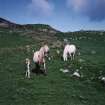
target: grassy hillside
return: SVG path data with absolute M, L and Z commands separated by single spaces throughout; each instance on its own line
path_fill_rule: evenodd
M 25 76 L 25 58 L 28 57 L 32 60 L 32 49 L 39 49 L 40 43 L 41 42 L 32 37 L 28 37 L 22 32 L 20 33 L 16 31 L 11 32 L 10 30 L 5 30 L 1 29 L 0 32 L 0 105 L 104 105 L 105 103 L 105 87 L 97 78 L 101 75 L 105 76 L 105 54 L 104 56 L 105 48 L 105 33 L 99 33 L 101 32 L 93 33 L 80 32 L 70 33 L 60 33 L 55 35 L 58 37 L 62 42 L 64 38 L 68 39 L 70 43 L 75 43 L 78 49 L 74 62 L 69 60 L 69 61 L 65 63 L 61 58 L 61 56 L 60 57 L 56 55 L 55 51 L 56 49 L 51 48 L 51 55 L 53 55 L 53 60 L 49 62 L 48 60 L 47 63 L 48 74 L 47 76 L 31 74 L 31 79 L 26 79 Z M 71 77 L 71 73 L 77 69 L 79 69 L 80 72 L 83 76 L 83 78 L 79 79 Z M 64 75 L 61 71 L 60 73 L 60 68 L 66 68 L 70 70 L 70 73 Z M 34 68 L 34 65 L 32 61 L 32 65 L 31 68 Z M 63 50 L 64 49 L 61 49 L 61 55 Z M 78 52 L 80 52 L 80 55 L 78 55 Z M 54 40 L 53 37 L 52 40 Z M 28 44 L 28 49 L 27 47 Z

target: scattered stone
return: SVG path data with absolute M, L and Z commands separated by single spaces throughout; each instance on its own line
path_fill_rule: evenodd
M 81 54 L 79 51 L 78 53 L 79 57 Z
M 30 52 L 30 45 L 26 45 L 26 51 L 29 52 Z
M 68 42 L 68 39 L 64 39 L 64 42 Z
M 81 69 L 84 67 L 80 66 L 80 70 Z
M 81 63 L 82 62 L 84 62 L 84 60 L 80 58 L 78 61 Z
M 64 73 L 68 73 L 70 71 L 67 69 L 62 69 L 61 67 L 60 71 Z
M 73 76 L 80 78 L 81 77 L 79 73 L 79 72 L 78 68 L 73 74 Z
M 105 82 L 105 77 L 102 77 L 101 80 Z
M 92 54 L 96 54 L 96 51 L 92 50 L 91 53 Z
M 48 57 L 49 62 L 51 59 L 51 57 Z
M 103 82 L 105 86 L 105 77 L 101 76 L 97 79 L 101 80 L 102 84 Z

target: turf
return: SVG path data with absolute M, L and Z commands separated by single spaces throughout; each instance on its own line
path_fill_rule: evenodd
M 101 35 L 97 31 L 97 34 L 87 33 L 84 32 L 80 33 L 71 33 L 63 35 L 57 35 L 57 36 L 61 41 L 65 38 L 69 39 L 70 42 L 76 44 L 79 48 L 74 61 L 63 62 L 62 58 L 55 55 L 55 49 L 50 49 L 52 50 L 51 54 L 53 55 L 53 59 L 51 61 L 47 61 L 47 69 L 48 71 L 47 76 L 42 75 L 36 75 L 33 73 L 31 73 L 31 79 L 29 79 L 25 78 L 25 58 L 28 57 L 32 60 L 32 49 L 38 49 L 38 47 L 36 41 L 31 38 L 19 35 L 21 34 L 16 32 L 9 33 L 9 30 L 4 31 L 3 29 L 1 33 L 0 31 L 0 105 L 105 105 L 105 86 L 97 79 L 101 75 L 105 76 L 105 58 L 104 54 L 105 50 L 105 34 Z M 83 78 L 79 79 L 71 77 L 71 73 L 77 69 L 79 69 L 80 73 L 83 74 Z M 60 72 L 60 68 L 68 68 L 71 72 L 67 74 Z M 27 52 L 26 45 L 30 45 L 31 47 L 29 52 Z M 84 37 L 85 36 L 87 37 L 84 39 L 79 39 L 80 37 Z M 33 62 L 31 67 L 33 69 L 34 65 Z M 91 52 L 94 50 L 95 54 Z M 78 38 L 78 40 L 75 40 L 75 38 Z M 80 55 L 78 55 L 78 52 L 80 52 Z M 90 39 L 87 38 L 88 36 Z M 82 67 L 81 69 L 79 68 Z

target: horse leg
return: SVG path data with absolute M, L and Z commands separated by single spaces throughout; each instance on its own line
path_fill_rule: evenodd
M 40 64 L 38 62 L 34 64 L 36 64 L 36 67 L 34 72 L 37 74 L 39 74 L 40 70 Z
M 66 61 L 66 57 L 63 57 L 63 60 Z
M 27 77 L 27 70 L 26 73 L 25 77 Z
M 30 78 L 30 71 L 28 71 L 28 78 Z
M 67 54 L 66 56 L 66 62 L 67 60 Z
M 46 71 L 46 65 L 44 61 L 44 68 Z
M 66 61 L 67 61 L 67 54 L 63 54 L 63 60 Z
M 74 61 L 75 52 L 73 54 L 73 59 Z
M 72 54 L 70 52 L 70 57 L 72 61 Z
M 66 61 L 66 57 L 64 56 L 63 55 L 63 60 Z
M 43 59 L 43 64 L 45 73 L 47 73 L 46 66 L 45 59 Z
M 63 56 L 62 56 L 64 61 L 65 61 L 65 57 L 63 52 Z
M 74 59 L 74 52 L 73 54 L 73 61 Z

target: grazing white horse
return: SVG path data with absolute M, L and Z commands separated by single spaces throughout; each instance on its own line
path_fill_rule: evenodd
M 73 60 L 76 52 L 76 46 L 72 44 L 71 45 L 67 44 L 67 46 L 66 44 L 63 52 L 63 57 L 64 61 L 68 61 L 67 60 L 69 54 L 71 58 L 71 60 Z
M 44 69 L 46 73 L 46 69 L 45 58 L 47 55 L 49 51 L 49 47 L 47 45 L 43 45 L 45 46 L 41 47 L 39 51 L 34 52 L 33 58 L 34 64 L 35 62 L 38 66 L 39 65 L 43 64 L 44 65 Z
M 26 58 L 26 69 L 27 67 L 26 73 L 26 77 L 30 78 L 30 59 Z

